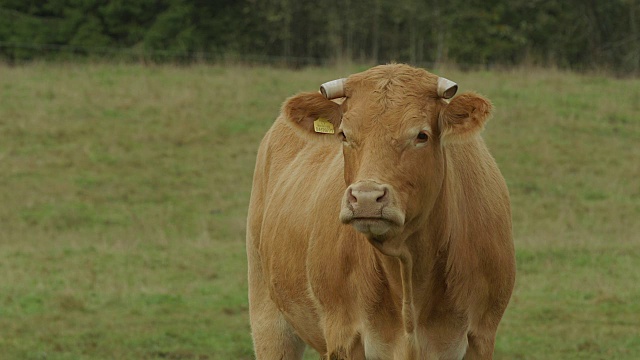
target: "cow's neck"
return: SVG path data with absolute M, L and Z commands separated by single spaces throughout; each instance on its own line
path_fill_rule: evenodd
M 440 252 L 444 245 L 437 241 L 445 229 L 427 226 L 432 221 L 425 219 L 412 226 L 416 229 L 412 232 L 408 232 L 401 241 L 403 245 L 395 248 L 392 256 L 376 252 L 379 261 L 393 298 L 398 307 L 398 311 L 402 314 L 402 325 L 407 335 L 414 336 L 419 317 L 422 310 L 415 306 L 424 304 L 424 298 L 425 290 L 431 286 L 434 281 L 434 267 L 439 260 Z
M 445 154 L 445 160 L 444 177 L 440 192 L 432 208 L 424 212 L 423 218 L 414 220 L 413 224 L 408 224 L 408 229 L 402 237 L 393 242 L 404 244 L 396 248 L 392 256 L 377 253 L 380 262 L 394 299 L 399 300 L 398 305 L 401 311 L 403 328 L 407 334 L 412 335 L 422 313 L 428 311 L 427 307 L 431 306 L 429 299 L 425 299 L 425 294 L 432 293 L 438 288 L 442 289 L 447 280 L 447 272 L 451 265 L 448 254 L 452 239 L 457 237 L 456 232 L 461 231 L 458 227 L 464 227 L 459 216 L 461 207 L 464 207 L 464 198 L 455 194 L 463 194 L 462 185 L 457 177 L 455 166 Z

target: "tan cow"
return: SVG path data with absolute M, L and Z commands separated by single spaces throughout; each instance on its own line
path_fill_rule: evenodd
M 425 71 L 405 65 L 383 65 L 328 84 L 322 89 L 327 98 L 344 97 L 343 101 L 333 102 L 319 93 L 302 93 L 285 101 L 280 115 L 262 141 L 257 158 L 248 219 L 247 243 L 250 315 L 255 352 L 258 359 L 301 359 L 307 344 L 328 359 L 492 359 L 497 327 L 511 296 L 515 277 L 515 264 L 508 191 L 503 178 L 479 134 L 493 107 L 487 99 L 470 92 L 447 101 L 457 90 L 456 84 Z

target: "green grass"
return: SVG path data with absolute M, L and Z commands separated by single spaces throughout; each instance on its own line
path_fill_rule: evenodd
M 257 145 L 285 99 L 299 91 L 315 91 L 320 83 L 363 68 L 287 70 L 219 66 L 57 65 L 36 64 L 22 67 L 0 66 L 0 350 L 6 359 L 252 359 L 247 309 L 244 243 L 245 218 Z M 511 191 L 518 265 L 517 287 L 500 329 L 496 349 L 496 359 L 637 359 L 640 354 L 640 127 L 640 81 L 533 69 L 504 72 L 462 72 L 442 68 L 439 73 L 460 83 L 461 91 L 476 90 L 490 97 L 497 110 L 483 133 L 507 180 Z

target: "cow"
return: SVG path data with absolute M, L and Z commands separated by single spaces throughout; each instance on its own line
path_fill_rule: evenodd
M 258 150 L 248 213 L 246 243 L 248 270 L 249 315 L 256 359 L 301 359 L 307 346 L 317 350 L 323 359 L 492 359 L 497 328 L 510 299 L 515 280 L 515 262 L 509 194 L 505 181 L 479 133 L 493 110 L 490 101 L 474 92 L 455 96 L 458 84 L 422 69 L 403 64 L 386 64 L 324 84 L 319 92 L 300 93 L 286 100 L 277 119 L 265 135 Z

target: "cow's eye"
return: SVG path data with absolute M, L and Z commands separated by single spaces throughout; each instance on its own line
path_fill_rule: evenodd
M 417 143 L 423 143 L 427 142 L 429 137 L 427 133 L 425 131 L 421 131 L 417 136 L 416 139 Z
M 344 142 L 347 142 L 347 138 L 345 133 L 342 131 L 340 131 L 339 135 L 341 140 Z

